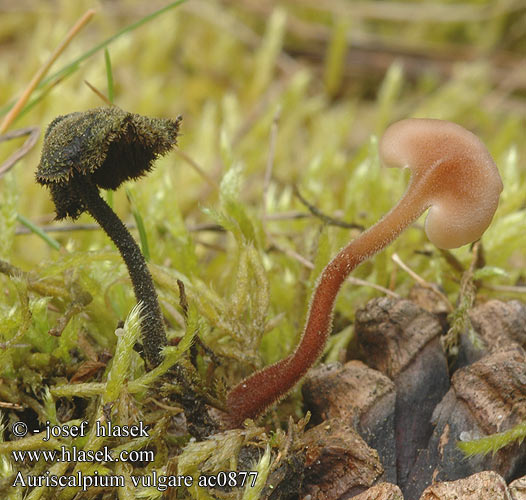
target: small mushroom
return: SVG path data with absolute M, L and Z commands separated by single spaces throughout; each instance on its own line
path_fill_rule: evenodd
M 153 161 L 170 150 L 175 145 L 181 118 L 175 120 L 151 118 L 127 112 L 115 107 L 93 109 L 83 112 L 76 112 L 55 118 L 46 131 L 41 158 L 36 174 L 36 181 L 49 187 L 56 210 L 58 220 L 67 217 L 77 219 L 85 210 L 95 219 L 112 240 L 121 254 L 129 272 L 137 300 L 143 304 L 141 327 L 146 362 L 151 366 L 156 366 L 162 359 L 161 350 L 166 344 L 166 334 L 155 288 L 144 258 L 137 244 L 122 222 L 100 195 L 99 188 L 116 189 L 125 181 L 138 178 L 151 170 Z
M 406 119 L 391 125 L 385 132 L 379 147 L 381 161 L 389 166 L 408 167 L 412 173 L 410 185 L 397 205 L 377 223 L 352 241 L 333 258 L 322 272 L 313 295 L 305 327 L 299 344 L 290 356 L 251 375 L 230 390 L 227 396 L 227 412 L 224 418 L 226 426 L 237 427 L 247 418 L 255 418 L 289 392 L 321 355 L 331 328 L 334 301 L 344 280 L 359 264 L 384 248 L 395 239 L 425 211 L 430 208 L 424 228 L 428 237 L 438 248 L 454 248 L 471 242 L 481 237 L 494 215 L 503 186 L 498 170 L 485 146 L 479 138 L 459 125 L 445 121 L 429 119 Z

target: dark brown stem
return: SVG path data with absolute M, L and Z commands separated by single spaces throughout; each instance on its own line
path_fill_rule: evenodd
M 303 335 L 294 353 L 283 360 L 249 376 L 232 389 L 227 396 L 227 415 L 224 422 L 230 427 L 239 427 L 246 418 L 255 418 L 271 405 L 286 395 L 305 374 L 321 355 L 331 329 L 332 315 L 335 299 L 342 284 L 347 277 L 359 264 L 387 246 L 406 228 L 420 216 L 427 207 L 422 202 L 422 193 L 423 183 L 415 180 L 411 184 L 400 202 L 383 218 L 368 230 L 352 241 L 337 254 L 322 272 L 313 295 Z
M 162 360 L 161 350 L 167 343 L 166 335 L 157 295 L 150 272 L 139 247 L 122 222 L 100 195 L 98 188 L 86 178 L 73 180 L 76 184 L 77 191 L 90 215 L 96 220 L 112 240 L 120 252 L 129 272 L 137 301 L 143 304 L 143 308 L 141 316 L 141 327 L 142 339 L 146 361 L 150 367 L 158 365 Z

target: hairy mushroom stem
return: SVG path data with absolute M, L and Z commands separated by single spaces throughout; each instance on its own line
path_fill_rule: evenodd
M 304 330 L 300 341 L 295 351 L 288 357 L 249 376 L 229 392 L 227 399 L 228 415 L 224 418 L 228 427 L 237 427 L 247 418 L 253 418 L 289 392 L 319 358 L 327 341 L 331 328 L 334 303 L 343 282 L 358 265 L 386 247 L 398 237 L 400 233 L 420 216 L 427 207 L 423 205 L 417 190 L 408 189 L 405 195 L 395 207 L 378 222 L 347 245 L 332 259 L 322 272 L 318 280 L 310 305 Z
M 77 194 L 84 204 L 88 213 L 92 216 L 111 239 L 119 251 L 127 267 L 132 283 L 137 302 L 143 305 L 141 316 L 141 332 L 145 357 L 150 365 L 157 366 L 162 360 L 161 352 L 167 341 L 162 315 L 152 277 L 149 271 L 144 257 L 138 245 L 123 223 L 102 197 L 97 187 L 87 179 L 83 180 L 74 179 Z
M 490 223 L 497 206 L 502 184 L 497 168 L 482 142 L 470 132 L 451 122 L 423 119 L 408 119 L 391 125 L 386 131 L 380 144 L 380 157 L 389 166 L 409 167 L 412 171 L 412 177 L 408 188 L 399 203 L 377 223 L 348 244 L 326 266 L 319 277 L 311 302 L 305 327 L 298 346 L 290 356 L 251 375 L 230 390 L 226 403 L 227 411 L 223 419 L 226 427 L 239 427 L 246 418 L 255 418 L 288 393 L 320 356 L 330 333 L 334 303 L 343 282 L 358 265 L 386 247 L 394 240 L 427 209 L 431 207 L 426 222 L 425 229 L 429 239 L 440 248 L 454 248 L 478 239 Z

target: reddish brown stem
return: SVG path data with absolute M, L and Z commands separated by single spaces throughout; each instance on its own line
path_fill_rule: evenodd
M 331 329 L 333 307 L 337 295 L 342 284 L 347 277 L 359 264 L 387 246 L 406 228 L 420 216 L 427 207 L 422 201 L 426 183 L 421 178 L 415 177 L 401 200 L 384 218 L 351 242 L 338 253 L 324 269 L 319 279 L 313 295 L 304 331 L 296 350 L 288 357 L 253 374 L 231 389 L 227 397 L 227 415 L 224 422 L 230 427 L 239 427 L 246 418 L 255 418 L 272 404 L 278 401 L 289 392 L 321 355 Z

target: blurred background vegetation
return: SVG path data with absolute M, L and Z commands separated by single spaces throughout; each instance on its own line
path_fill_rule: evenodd
M 406 1 L 296 0 L 191 0 L 169 9 L 133 30 L 127 30 L 96 52 L 72 67 L 68 65 L 120 31 L 170 3 L 136 0 L 47 2 L 0 0 L 0 115 L 1 119 L 78 18 L 88 9 L 97 9 L 94 18 L 76 35 L 8 131 L 33 125 L 41 129 L 37 145 L 0 180 L 0 259 L 31 274 L 32 279 L 68 290 L 67 298 L 40 292 L 21 278 L 1 276 L 1 343 L 17 338 L 18 348 L 0 351 L 0 376 L 20 382 L 22 364 L 25 383 L 35 391 L 67 381 L 87 355 L 84 340 L 79 348 L 79 331 L 97 350 L 114 348 L 116 323 L 127 315 L 135 302 L 125 269 L 109 240 L 86 214 L 76 222 L 55 222 L 49 193 L 33 181 L 45 128 L 55 116 L 106 104 L 86 85 L 85 80 L 123 109 L 145 115 L 183 118 L 178 150 L 159 160 L 151 175 L 109 196 L 119 216 L 134 227 L 143 222 L 144 234 L 133 233 L 147 249 L 172 338 L 181 336 L 185 329 L 175 278 L 182 278 L 196 313 L 200 335 L 223 361 L 215 376 L 228 386 L 256 367 L 280 359 L 295 346 L 316 275 L 343 244 L 376 221 L 396 203 L 407 185 L 407 174 L 380 166 L 377 155 L 377 140 L 389 123 L 408 116 L 448 119 L 459 123 L 482 137 L 500 169 L 505 188 L 493 223 L 482 239 L 487 265 L 479 298 L 523 298 L 526 261 L 526 6 L 523 0 Z M 453 307 L 458 299 L 460 277 L 472 260 L 469 246 L 454 251 L 446 259 L 428 242 L 419 222 L 383 253 L 361 266 L 352 276 L 405 297 L 416 281 L 390 258 L 395 252 L 422 280 L 440 285 Z M 349 326 L 357 307 L 385 290 L 350 282 L 340 294 L 328 359 L 338 359 L 353 331 Z M 66 316 L 77 286 L 93 295 L 92 303 L 79 305 L 59 339 L 46 333 Z M 23 144 L 23 138 L 0 143 L 0 163 Z M 41 354 L 58 363 L 60 378 L 42 368 Z M 57 242 L 51 244 L 22 224 L 25 217 Z M 328 217 L 314 216 L 296 191 L 311 205 Z M 349 229 L 332 224 L 332 218 L 356 226 Z M 38 417 L 45 418 L 47 409 L 38 406 Z M 9 400 L 7 388 L 0 399 Z M 290 407 L 300 416 L 300 406 Z

